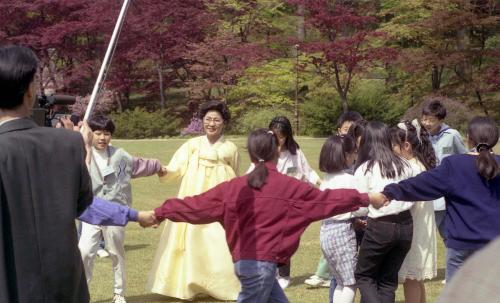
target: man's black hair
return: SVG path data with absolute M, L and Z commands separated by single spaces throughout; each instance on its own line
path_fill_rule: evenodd
M 32 50 L 26 47 L 15 45 L 0 46 L 0 109 L 13 109 L 19 106 L 23 103 L 25 93 L 27 92 L 31 83 L 34 79 L 38 66 L 38 61 L 37 57 Z
M 446 119 L 445 118 L 447 113 L 446 110 L 445 106 L 438 100 L 430 100 L 430 101 L 426 103 L 422 109 L 422 115 L 430 116 L 434 116 L 440 120 Z

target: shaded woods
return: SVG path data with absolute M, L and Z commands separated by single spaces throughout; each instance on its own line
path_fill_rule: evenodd
M 248 129 L 250 123 L 259 124 L 259 118 L 281 113 L 292 117 L 297 104 L 301 134 L 326 135 L 333 129 L 333 124 L 340 111 L 357 110 L 368 118 L 394 122 L 410 107 L 417 106 L 428 95 L 440 95 L 473 112 L 494 115 L 500 112 L 499 20 L 500 5 L 494 0 L 339 1 L 327 0 L 168 0 L 163 1 L 133 0 L 125 20 L 100 102 L 109 104 L 101 108 L 103 112 L 116 111 L 116 115 L 141 106 L 141 119 L 148 119 L 147 113 L 161 111 L 169 120 L 169 135 L 176 135 L 191 121 L 193 111 L 205 100 L 217 99 L 227 101 L 233 113 L 232 131 L 236 133 Z M 79 95 L 84 103 L 93 86 L 122 1 L 97 0 L 25 1 L 0 1 L 0 43 L 22 43 L 35 49 L 41 61 L 39 84 L 46 89 Z M 74 111 L 85 107 L 81 104 Z

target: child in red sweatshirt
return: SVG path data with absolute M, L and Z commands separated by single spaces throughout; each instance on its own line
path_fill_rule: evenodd
M 247 175 L 223 183 L 202 194 L 192 197 L 168 199 L 162 206 L 155 209 L 155 217 L 160 221 L 167 219 L 178 222 L 188 222 L 194 224 L 203 224 L 218 222 L 225 228 L 227 241 L 233 260 L 236 273 L 242 285 L 241 291 L 238 297 L 238 302 L 289 302 L 275 277 L 277 264 L 286 264 L 298 247 L 301 234 L 312 222 L 343 213 L 354 211 L 369 204 L 369 195 L 352 189 L 341 189 L 321 191 L 306 183 L 278 172 L 276 168 L 276 162 L 279 154 L 277 137 L 272 132 L 265 129 L 260 129 L 251 133 L 248 138 L 247 146 L 251 161 L 256 165 L 255 169 Z

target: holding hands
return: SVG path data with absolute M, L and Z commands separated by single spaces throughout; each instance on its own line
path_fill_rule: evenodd
M 153 210 L 149 211 L 139 211 L 138 216 L 138 223 L 139 223 L 141 227 L 145 228 L 153 226 L 153 227 L 157 227 L 161 222 L 157 220 Z
M 390 201 L 384 194 L 380 193 L 369 193 L 370 204 L 375 208 L 378 209 L 384 206 L 385 206 L 389 205 Z

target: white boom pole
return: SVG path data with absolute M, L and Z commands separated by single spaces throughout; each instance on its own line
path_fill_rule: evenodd
M 105 73 L 112 55 L 115 44 L 116 44 L 120 29 L 123 23 L 124 19 L 130 0 L 124 0 L 118 19 L 113 32 L 102 64 L 95 84 L 92 92 L 86 112 L 83 120 L 88 120 L 90 117 L 95 106 L 96 99 L 99 92 L 99 88 L 101 87 L 101 82 L 103 81 L 103 77 Z

